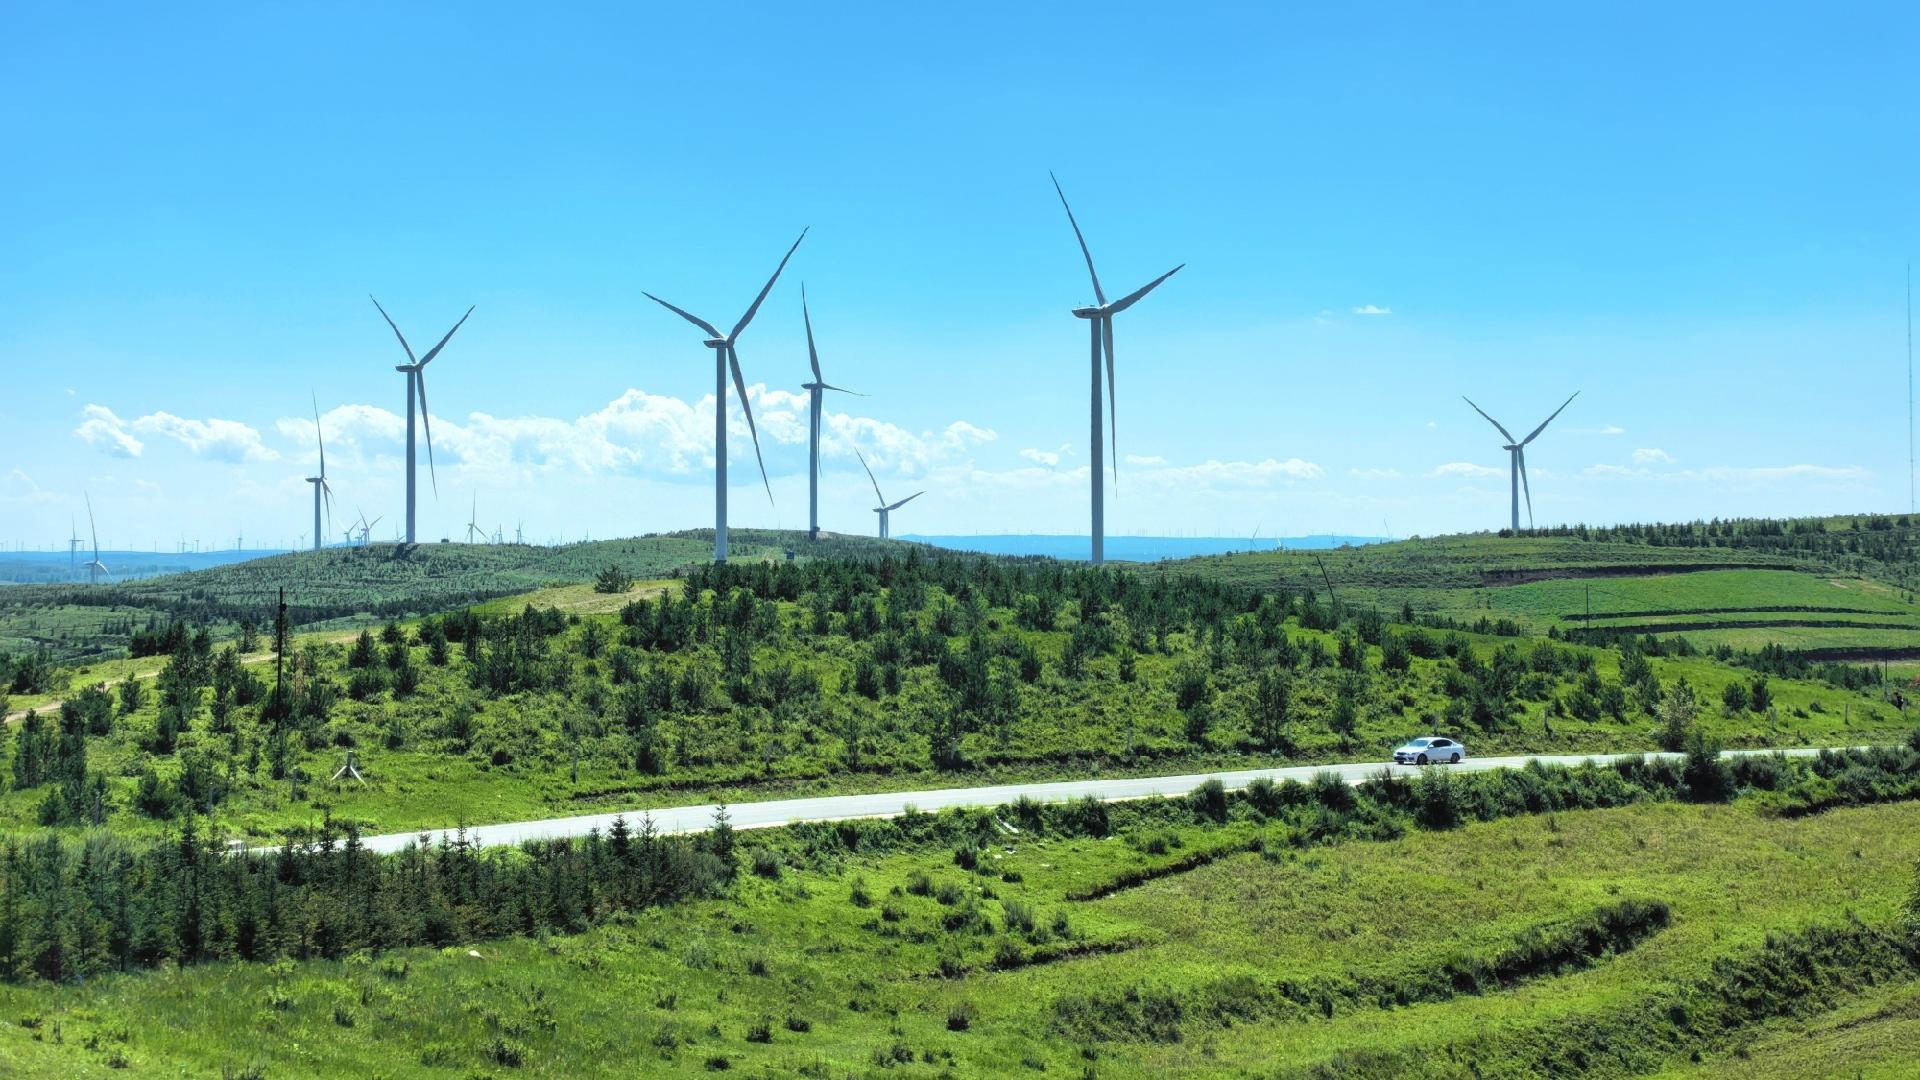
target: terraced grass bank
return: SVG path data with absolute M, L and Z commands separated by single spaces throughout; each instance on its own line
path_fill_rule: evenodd
M 1723 805 L 1667 801 L 1699 780 L 1646 767 L 1447 778 L 1369 788 L 1286 785 L 1136 804 L 1040 806 L 800 827 L 741 838 L 735 881 L 721 895 L 632 910 L 584 908 L 595 928 L 488 940 L 466 937 L 456 921 L 433 946 L 374 951 L 337 934 L 275 963 L 209 960 L 59 984 L 0 986 L 0 1071 L 69 1076 L 247 1073 L 268 1077 L 520 1075 L 1081 1076 L 1182 1075 L 1592 1077 L 1636 1075 L 1753 1045 L 1776 1028 L 1920 979 L 1911 942 L 1897 929 L 1920 850 L 1920 805 L 1899 801 L 1781 817 L 1801 765 L 1731 778 L 1787 790 Z M 350 856 L 335 849 L 297 878 L 309 896 L 355 891 Z M 1843 765 L 1892 798 L 1918 759 L 1902 750 Z M 1143 874 L 1202 848 L 1228 852 L 1177 873 Z M 297 907 L 351 927 L 358 904 L 311 906 Z M 572 847 L 580 867 L 611 858 L 605 839 Z M 498 903 L 529 916 L 567 906 Z

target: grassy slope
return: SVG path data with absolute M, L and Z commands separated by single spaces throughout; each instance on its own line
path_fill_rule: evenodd
M 427 613 L 562 583 L 586 583 L 610 564 L 640 578 L 657 577 L 711 557 L 711 530 L 546 547 L 526 545 L 421 544 L 410 549 L 389 544 L 299 552 L 192 572 L 93 587 L 25 586 L 0 590 L 0 651 L 20 652 L 45 647 L 61 658 L 124 652 L 125 637 L 108 631 L 108 624 L 129 621 L 143 629 L 151 619 L 195 618 L 227 636 L 237 625 L 234 609 L 245 609 L 262 625 L 270 623 L 279 588 L 285 587 L 295 623 L 315 628 L 360 626 L 376 620 L 371 613 Z M 733 557 L 741 561 L 777 558 L 789 548 L 802 557 L 853 555 L 907 546 L 898 542 L 832 534 L 810 543 L 801 533 L 734 529 L 730 535 Z
M 1408 603 L 1417 611 L 1469 621 L 1483 617 L 1512 620 L 1533 632 L 1581 625 L 1590 598 L 1596 627 L 1631 626 L 1638 632 L 1684 632 L 1697 646 L 1754 649 L 1773 643 L 1796 649 L 1912 649 L 1920 630 L 1920 607 L 1908 589 L 1804 555 L 1737 548 L 1655 546 L 1564 537 L 1475 534 L 1412 540 L 1322 553 L 1280 552 L 1205 557 L 1141 567 L 1148 574 L 1191 572 L 1256 588 L 1326 593 L 1327 581 L 1345 603 L 1394 609 Z M 1844 534 L 1847 522 L 1836 518 L 1829 527 Z M 1784 611 L 1780 608 L 1833 608 L 1825 611 Z
M 893 1076 L 1080 1075 L 1082 1045 L 1051 1027 L 1056 997 L 1141 984 L 1186 994 L 1231 973 L 1291 979 L 1416 971 L 1449 955 L 1495 950 L 1526 928 L 1575 917 L 1622 896 L 1669 901 L 1674 922 L 1630 951 L 1581 971 L 1445 1003 L 1213 1026 L 1189 1019 L 1178 1042 L 1102 1042 L 1096 1051 L 1100 1077 L 1264 1074 L 1325 1061 L 1342 1050 L 1420 1047 L 1467 1053 L 1487 1028 L 1551 1031 L 1561 1019 L 1593 1016 L 1756 949 L 1769 933 L 1841 922 L 1848 911 L 1871 923 L 1892 919 L 1920 850 L 1920 805 L 1880 806 L 1782 822 L 1742 804 L 1712 808 L 1658 805 L 1515 819 L 1381 843 L 1351 843 L 1270 860 L 1243 854 L 1097 902 L 1067 901 L 1071 888 L 1176 856 L 1143 855 L 1135 838 L 1059 841 L 1010 839 L 991 853 L 994 871 L 1018 870 L 1020 882 L 967 875 L 944 850 L 861 859 L 837 869 L 743 879 L 735 898 L 682 905 L 577 937 L 412 951 L 385 962 L 215 966 L 104 978 L 87 987 L 0 987 L 0 1070 L 89 1077 L 117 1052 L 140 1072 L 201 1074 L 259 1064 L 267 1076 L 458 1075 L 489 1069 L 488 1044 L 503 1037 L 526 1048 L 521 1076 L 700 1075 L 718 1057 L 747 1075 L 872 1075 L 898 1048 L 912 1060 L 883 1070 Z M 1008 899 L 1031 903 L 1044 923 L 1064 912 L 1076 942 L 1122 950 L 996 973 L 982 966 L 1005 935 L 999 925 Z M 938 921 L 953 910 L 932 898 L 887 895 L 917 872 L 966 886 L 992 925 L 989 932 L 946 934 Z M 1188 850 L 1248 834 L 1256 825 L 1181 828 Z M 974 970 L 963 978 L 930 978 L 944 952 Z M 949 1030 L 949 1009 L 964 1003 L 977 1011 L 968 1031 Z M 876 899 L 869 909 L 848 902 L 856 876 Z M 772 1041 L 749 1042 L 749 1029 L 764 1018 Z M 904 913 L 897 923 L 875 917 L 888 901 Z
M 819 638 L 789 635 L 789 645 L 758 649 L 757 671 L 786 660 L 816 673 L 825 689 L 821 701 L 784 714 L 715 697 L 711 708 L 660 721 L 674 764 L 658 777 L 635 770 L 619 721 L 588 716 L 578 700 L 588 663 L 577 651 L 570 658 L 578 676 L 574 690 L 484 699 L 470 690 L 458 648 L 448 669 L 433 668 L 418 645 L 410 651 L 426 682 L 412 698 L 341 702 L 319 741 L 300 747 L 299 764 L 309 777 L 330 777 L 353 744 L 368 784 L 308 782 L 296 800 L 288 782 L 272 780 L 250 751 L 263 740 L 256 721 L 241 710 L 238 737 L 208 731 L 204 711 L 181 745 L 206 752 L 223 775 L 231 759 L 234 793 L 215 813 L 214 827 L 263 838 L 331 816 L 382 833 L 706 801 L 950 786 L 1074 776 L 1168 773 L 1202 768 L 1354 760 L 1385 752 L 1444 710 L 1443 677 L 1451 661 L 1416 659 L 1408 675 L 1379 673 L 1379 649 L 1368 650 L 1373 673 L 1352 744 L 1343 744 L 1327 725 L 1340 672 L 1330 667 L 1303 674 L 1297 684 L 1296 753 L 1284 759 L 1247 746 L 1248 679 L 1229 671 L 1213 681 L 1214 724 L 1203 744 L 1190 743 L 1171 689 L 1176 673 L 1196 656 L 1185 632 L 1173 633 L 1168 654 L 1142 653 L 1137 683 L 1120 682 L 1116 658 L 1095 658 L 1084 679 L 1068 679 L 1057 666 L 1070 631 L 1019 631 L 1001 610 L 1002 631 L 1032 640 L 1047 663 L 1040 682 L 1021 689 L 1020 717 L 1004 732 L 972 732 L 964 742 L 971 769 L 933 771 L 924 717 L 941 708 L 946 694 L 930 668 L 908 669 L 901 695 L 871 701 L 850 690 L 859 644 L 840 634 Z M 1850 745 L 1903 737 L 1908 725 L 1886 704 L 1819 683 L 1774 680 L 1774 713 L 1725 715 L 1714 704 L 1701 717 L 1706 730 L 1730 746 Z M 1474 753 L 1654 750 L 1653 723 L 1630 713 L 1627 721 L 1552 718 L 1544 698 L 1522 702 L 1513 726 L 1494 735 L 1467 733 Z M 90 768 L 109 776 L 117 807 L 108 821 L 117 831 L 156 832 L 167 827 L 130 809 L 135 777 L 149 763 L 164 777 L 175 775 L 179 756 L 154 757 L 140 748 L 159 713 L 156 693 L 89 749 Z M 1749 674 L 1697 656 L 1652 661 L 1663 683 L 1686 679 L 1712 704 L 1728 681 L 1747 681 Z M 32 827 L 46 787 L 0 793 L 0 827 Z M 476 707 L 475 734 L 465 746 L 441 735 L 446 717 L 463 702 Z M 345 635 L 312 635 L 333 678 L 345 683 Z M 863 731 L 862 771 L 846 769 L 845 718 L 852 716 Z M 602 609 L 625 599 L 566 588 L 543 596 Z M 715 663 L 712 644 L 692 653 L 648 659 L 672 667 Z M 1593 657 L 1602 678 L 1617 679 L 1617 653 L 1566 645 Z M 568 722 L 583 726 L 579 779 L 575 781 Z M 1483 658 L 1509 643 L 1503 639 L 1463 635 Z M 1333 647 L 1332 635 L 1292 625 L 1291 635 Z M 616 618 L 586 610 L 582 619 L 617 632 Z M 586 631 L 570 629 L 563 641 L 576 650 Z M 786 604 L 783 621 L 800 618 L 798 606 Z M 389 730 L 403 733 L 399 747 L 388 746 Z
M 1864 994 L 1848 1006 L 1807 1019 L 1773 1025 L 1734 1050 L 1698 1064 L 1677 1065 L 1654 1080 L 1792 1080 L 1820 1076 L 1843 1077 L 1852 1080 L 1911 1080 L 1920 1068 L 1920 986 L 1906 983 Z

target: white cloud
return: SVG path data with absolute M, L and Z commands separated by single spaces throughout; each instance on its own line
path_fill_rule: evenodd
M 1255 488 L 1318 479 L 1324 475 L 1324 468 L 1318 464 L 1295 457 L 1281 461 L 1270 457 L 1258 462 L 1209 460 L 1192 466 L 1176 466 L 1154 469 L 1147 474 L 1170 485 L 1193 486 L 1213 489 L 1226 488 Z
M 1496 477 L 1503 474 L 1503 470 L 1474 463 L 1457 461 L 1443 464 L 1433 470 L 1432 475 L 1438 477 Z
M 1640 448 L 1633 450 L 1631 457 L 1634 463 L 1642 465 L 1661 464 L 1674 464 L 1674 459 L 1662 449 L 1656 448 Z
M 1379 468 L 1349 468 L 1348 474 L 1358 479 L 1369 480 L 1379 480 L 1400 479 L 1403 475 L 1399 470 L 1392 468 Z
M 215 418 L 203 420 L 184 418 L 162 411 L 134 419 L 129 426 L 137 432 L 175 439 L 195 454 L 232 463 L 275 460 L 280 455 L 262 444 L 259 430 L 241 422 Z
M 89 403 L 82 412 L 86 418 L 72 434 L 115 457 L 142 457 L 146 445 L 135 433 L 172 439 L 197 455 L 234 464 L 278 459 L 279 454 L 263 444 L 258 430 L 241 422 L 216 418 L 202 420 L 181 417 L 161 411 L 126 421 L 104 406 Z
M 1387 316 L 1392 314 L 1391 308 L 1369 303 L 1351 308 L 1352 314 L 1363 316 Z
M 1605 436 L 1618 436 L 1625 433 L 1625 429 L 1617 425 L 1608 424 L 1596 430 L 1595 433 Z
M 501 417 L 474 411 L 462 421 L 437 416 L 432 424 L 437 462 L 496 474 L 571 471 L 587 475 L 612 474 L 690 476 L 713 468 L 713 395 L 691 402 L 630 388 L 603 407 L 573 419 L 537 416 Z M 824 413 L 820 450 L 823 458 L 852 460 L 857 446 L 877 473 L 887 471 L 910 475 L 965 457 L 974 447 L 997 439 L 996 432 L 959 419 L 937 431 L 914 433 L 888 422 L 842 413 Z M 769 474 L 804 472 L 809 429 L 807 396 L 757 384 L 748 388 L 748 396 Z M 405 418 L 376 406 L 356 404 L 337 407 L 320 418 L 330 449 L 369 455 L 396 454 L 405 440 Z M 728 436 L 730 465 L 754 471 L 752 434 L 738 405 L 729 409 Z M 277 421 L 279 433 L 307 448 L 313 445 L 313 420 L 295 417 Z
M 1434 429 L 1438 429 L 1439 426 L 1436 420 L 1429 420 L 1424 426 L 1430 430 Z
M 1124 456 L 1125 463 L 1130 465 L 1147 467 L 1167 465 L 1167 461 L 1164 457 L 1156 455 L 1136 455 L 1130 454 Z
M 144 443 L 127 432 L 125 424 L 109 408 L 89 403 L 82 412 L 86 418 L 73 432 L 74 436 L 112 456 L 137 459 L 144 451 Z
M 1050 468 L 1058 465 L 1061 458 L 1060 453 L 1040 450 L 1033 448 L 1023 448 L 1018 452 L 1021 457 Z
M 1628 476 L 1647 475 L 1650 471 L 1641 467 L 1637 469 L 1615 464 L 1595 464 L 1583 470 L 1585 474 L 1595 476 Z

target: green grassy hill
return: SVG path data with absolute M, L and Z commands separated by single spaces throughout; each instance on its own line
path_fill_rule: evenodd
M 1700 649 L 1756 650 L 1771 644 L 1831 659 L 1920 661 L 1920 607 L 1913 592 L 1920 560 L 1919 532 L 1903 517 L 1723 523 L 1508 535 L 1489 534 L 1428 538 L 1326 552 L 1278 552 L 1208 557 L 1140 567 L 1141 574 L 1199 574 L 1249 588 L 1334 593 L 1343 603 L 1440 616 L 1468 623 L 1504 621 L 1525 632 L 1684 635 Z
M 267 626 L 279 589 L 284 588 L 295 627 L 354 627 L 383 619 L 427 614 L 554 584 L 588 582 L 610 565 L 638 578 L 662 577 L 711 558 L 711 529 L 549 547 L 529 545 L 424 544 L 412 546 L 386 544 L 298 552 L 164 577 L 91 586 L 45 585 L 0 589 L 0 652 L 22 653 L 46 648 L 56 660 L 123 653 L 133 631 L 180 622 L 209 627 L 222 636 L 232 636 L 243 619 Z M 800 533 L 734 529 L 730 534 L 734 558 L 743 562 L 780 558 L 790 549 L 799 557 L 849 557 L 905 547 L 899 542 L 830 534 L 811 543 Z
M 569 916 L 570 895 L 623 873 L 614 842 L 596 838 L 532 918 L 576 921 L 562 930 L 485 939 L 460 930 L 506 897 L 471 895 L 444 913 L 385 909 L 388 893 L 442 880 L 456 894 L 461 855 L 391 856 L 389 872 L 348 850 L 289 855 L 275 891 L 294 932 L 261 930 L 260 959 L 173 964 L 69 982 L 0 984 L 0 1071 L 23 1075 L 522 1076 L 1081 1077 L 1243 1076 L 1376 1080 L 1667 1075 L 1679 1080 L 1742 1076 L 1907 1076 L 1920 953 L 1899 925 L 1920 846 L 1920 807 L 1904 801 L 1790 817 L 1775 786 L 1819 784 L 1810 766 L 1750 771 L 1738 802 L 1694 805 L 1679 778 L 1646 771 L 1468 776 L 1352 791 L 1337 783 L 1088 808 L 1035 806 L 777 830 L 738 838 L 738 875 L 711 894 L 629 911 Z M 0 961 L 99 965 L 83 947 L 50 961 L 40 918 L 56 900 L 36 892 L 0 915 L 28 928 Z M 1848 768 L 1912 789 L 1911 754 Z M 359 946 L 366 936 L 408 932 L 425 943 L 376 954 Z M 166 893 L 188 897 L 190 876 Z

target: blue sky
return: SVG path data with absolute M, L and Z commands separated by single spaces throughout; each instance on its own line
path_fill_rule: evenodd
M 320 395 L 340 516 L 399 514 L 400 354 L 366 295 L 374 292 L 420 347 L 479 306 L 429 374 L 440 498 L 422 501 L 423 533 L 456 536 L 477 496 L 482 522 L 538 537 L 624 534 L 709 524 L 712 370 L 698 333 L 641 297 L 644 289 L 730 325 L 803 225 L 813 230 L 740 346 L 776 495 L 769 507 L 735 416 L 733 522 L 801 527 L 805 521 L 803 280 L 829 379 L 871 395 L 832 400 L 822 501 L 826 527 L 870 531 L 872 496 L 851 449 L 865 450 L 890 498 L 931 489 L 895 519 L 895 532 L 1085 531 L 1088 379 L 1084 327 L 1067 312 L 1091 292 L 1046 171 L 1058 170 L 1111 292 L 1188 267 L 1117 323 L 1120 474 L 1110 533 L 1430 533 L 1501 525 L 1507 499 L 1501 440 L 1458 396 L 1525 430 L 1577 388 L 1582 397 L 1529 449 L 1539 522 L 1906 509 L 1905 264 L 1915 248 L 1915 9 L 1891 3 L 1766 12 L 1747 5 L 1186 5 L 1053 5 L 691 6 L 359 5 L 16 7 L 0 49 L 0 425 L 0 542 L 56 546 L 90 490 L 108 546 L 293 540 L 308 527 L 309 389 Z

